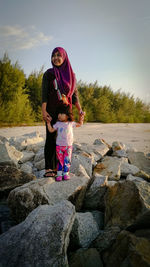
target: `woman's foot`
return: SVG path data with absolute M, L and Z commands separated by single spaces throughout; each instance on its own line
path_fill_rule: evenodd
M 44 176 L 45 177 L 55 177 L 56 176 L 56 172 L 54 170 L 50 169 L 48 170 L 46 170 Z

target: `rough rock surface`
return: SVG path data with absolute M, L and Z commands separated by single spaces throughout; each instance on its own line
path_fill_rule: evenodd
M 26 184 L 11 191 L 8 198 L 8 204 L 12 212 L 13 217 L 18 223 L 25 219 L 28 214 L 39 205 L 48 204 L 53 205 L 65 199 L 69 199 L 76 206 L 76 210 L 80 210 L 82 205 L 85 193 L 89 180 L 89 178 L 84 176 L 73 176 L 70 180 L 66 181 L 62 181 L 61 183 L 55 182 L 54 178 L 45 178 L 36 180 Z
M 150 184 L 144 181 L 145 182 L 139 182 L 134 180 L 133 182 L 129 181 L 125 181 L 118 183 L 111 187 L 109 187 L 105 195 L 105 227 L 115 226 L 119 226 L 122 229 L 129 226 L 130 225 L 143 218 L 144 214 L 150 211 Z
M 0 165 L 4 165 L 5 167 L 5 165 L 16 166 L 18 162 L 23 156 L 22 152 L 18 151 L 14 146 L 11 146 L 8 142 L 2 143 L 0 140 Z
M 125 231 L 122 231 L 118 236 L 116 241 L 109 250 L 104 253 L 103 254 L 103 259 L 106 267 L 115 266 L 115 267 L 124 266 L 135 266 L 139 267 L 143 266 L 146 267 L 150 266 L 150 252 L 149 254 L 150 248 L 150 241 L 144 238 L 137 237 L 129 232 Z
M 54 206 L 46 205 L 40 206 L 36 209 L 27 217 L 25 221 L 16 226 L 13 227 L 8 231 L 0 236 L 0 256 L 1 266 L 14 267 L 18 266 L 19 267 L 35 266 L 39 267 L 44 266 L 68 266 L 67 253 L 67 249 L 69 241 L 69 235 L 74 221 L 75 213 L 75 208 L 69 201 L 63 201 Z
M 140 169 L 144 171 L 145 172 L 150 175 L 150 158 L 146 157 L 144 153 L 143 152 L 139 152 L 129 151 L 127 152 L 130 163 L 135 165 L 136 166 Z
M 72 254 L 69 260 L 69 266 L 72 267 L 97 267 L 103 267 L 103 264 L 99 254 L 95 248 L 90 248 L 88 249 L 80 249 L 76 251 L 76 252 Z
M 34 133 L 26 134 L 21 136 L 15 137 L 10 138 L 9 143 L 10 141 L 10 144 L 16 147 L 16 149 L 20 150 L 21 151 L 26 149 L 31 146 L 39 144 L 43 145 L 42 144 L 44 140 L 44 139 L 40 134 L 39 132 L 32 132 Z
M 5 233 L 0 236 L 1 242 L 3 266 L 68 266 L 67 257 L 67 253 L 72 256 L 73 261 L 69 260 L 69 266 L 93 266 L 103 266 L 102 260 L 105 266 L 125 267 L 126 266 L 150 266 L 149 256 L 150 228 L 150 191 L 149 158 L 139 152 L 135 153 L 133 149 L 117 141 L 113 142 L 111 146 L 101 139 L 96 139 L 93 145 L 82 143 L 74 143 L 72 161 L 71 172 L 72 172 L 70 181 L 55 182 L 54 178 L 43 178 L 44 170 L 44 143 L 41 138 L 36 132 L 28 135 L 9 139 L 0 136 L 0 144 L 3 149 L 0 150 L 1 159 L 3 164 L 2 168 L 8 170 L 3 172 L 2 181 L 1 193 L 11 191 L 8 198 L 9 204 L 12 213 L 17 222 L 24 220 L 21 224 L 12 227 L 15 223 L 10 216 L 10 211 L 7 205 L 7 200 L 0 199 L 0 233 Z M 34 173 L 38 179 L 32 181 L 24 180 L 26 176 L 30 172 Z M 20 180 L 24 185 L 20 186 L 19 181 L 16 179 L 21 172 Z M 5 188 L 7 180 L 8 185 L 12 181 L 13 187 Z M 71 236 L 69 245 L 69 234 Z M 83 248 L 78 250 L 79 246 Z M 8 162 L 9 166 L 5 166 Z M 9 257 L 5 257 L 6 253 Z
M 33 180 L 36 180 L 36 178 L 33 174 L 29 174 L 19 170 L 15 167 L 11 166 L 0 166 L 0 192 L 8 192 L 16 187 L 20 186 Z
M 98 173 L 104 176 L 108 176 L 108 180 L 119 180 L 120 178 L 121 173 L 120 170 L 121 162 L 118 158 L 114 157 L 107 156 L 101 161 L 103 162 L 98 163 L 95 168 L 94 171 L 94 173 Z
M 97 211 L 97 217 L 95 213 L 94 216 L 91 212 L 87 212 L 83 213 L 82 212 L 78 213 L 76 213 L 76 217 L 74 222 L 70 238 L 72 243 L 73 248 L 77 248 L 81 247 L 83 248 L 87 248 L 94 239 L 96 238 L 103 226 L 103 214 Z
M 104 196 L 106 192 L 107 188 L 107 181 L 108 177 L 107 176 L 103 176 L 99 174 L 96 173 L 94 177 L 94 180 L 92 184 L 87 191 L 85 197 L 83 206 L 87 209 L 91 209 L 96 210 L 96 209 L 101 210 L 103 211 L 105 207 L 104 202 Z
M 96 248 L 99 253 L 100 253 L 106 250 L 106 249 L 108 250 L 112 245 L 115 241 L 117 237 L 120 232 L 120 228 L 116 226 L 117 227 L 113 226 L 115 227 L 111 227 L 107 229 L 105 229 L 102 231 L 100 231 L 100 232 L 96 239 L 91 243 L 90 247 L 92 247 Z

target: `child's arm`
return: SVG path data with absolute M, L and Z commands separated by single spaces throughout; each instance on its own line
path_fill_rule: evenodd
M 76 123 L 76 127 L 81 127 L 83 125 L 84 117 L 84 113 L 81 117 L 80 115 L 79 122 Z
M 56 129 L 54 129 L 51 125 L 50 121 L 47 121 L 47 126 L 50 133 L 52 133 L 56 131 Z

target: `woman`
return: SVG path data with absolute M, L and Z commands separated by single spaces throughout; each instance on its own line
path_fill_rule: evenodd
M 52 52 L 51 61 L 53 68 L 48 69 L 43 75 L 42 88 L 42 113 L 44 121 L 51 121 L 52 126 L 56 122 L 57 118 L 57 113 L 56 111 L 58 106 L 64 102 L 69 104 L 72 109 L 72 104 L 74 104 L 78 110 L 80 118 L 84 116 L 79 102 L 77 89 L 76 84 L 75 74 L 74 74 L 67 54 L 64 49 L 60 47 L 56 47 Z M 54 177 L 56 173 L 56 132 L 50 133 L 48 130 L 46 124 L 46 139 L 44 152 L 45 160 L 45 173 L 44 177 Z

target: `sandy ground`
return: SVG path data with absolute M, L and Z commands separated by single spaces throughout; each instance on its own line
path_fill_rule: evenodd
M 128 124 L 124 123 L 118 124 L 119 123 L 113 124 L 91 123 L 87 123 L 82 126 L 82 127 L 74 129 L 74 141 L 78 142 L 79 143 L 85 143 L 92 144 L 94 140 L 99 138 L 104 140 L 111 145 L 113 141 L 120 141 L 127 145 L 129 147 L 135 148 L 137 151 L 141 151 L 147 153 L 145 154 L 150 153 L 150 123 L 146 124 Z M 29 127 L 31 126 L 27 127 L 23 127 L 1 128 L 0 131 L 0 135 L 4 136 L 8 138 L 16 136 L 20 136 L 24 134 L 30 133 L 35 131 L 39 131 L 40 133 L 41 134 L 45 136 L 45 126 L 35 126 Z

